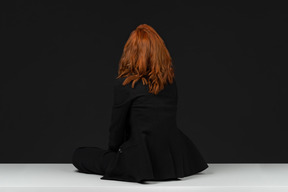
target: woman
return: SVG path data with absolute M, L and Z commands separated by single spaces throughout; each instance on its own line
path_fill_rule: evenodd
M 122 56 L 119 63 L 118 75 L 114 82 L 114 99 L 111 122 L 109 129 L 109 136 L 108 149 L 106 150 L 96 147 L 80 147 L 76 149 L 73 155 L 73 164 L 80 172 L 104 175 L 100 179 L 112 180 L 136 182 L 141 183 L 145 181 L 157 181 L 172 180 L 198 173 L 209 167 L 193 142 L 182 132 L 177 127 L 176 119 L 177 103 L 177 89 L 172 62 L 172 60 L 163 40 L 153 28 L 146 24 L 141 24 L 131 33 L 129 38 L 125 45 Z

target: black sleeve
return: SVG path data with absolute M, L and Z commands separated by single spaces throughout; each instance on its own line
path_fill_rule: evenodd
M 108 149 L 113 150 L 111 151 L 116 151 L 120 148 L 119 147 L 125 140 L 126 129 L 128 125 L 128 115 L 132 101 L 131 97 L 131 93 L 129 88 L 128 85 L 124 86 L 122 86 L 122 81 L 118 79 L 116 79 L 114 84 L 113 95 L 113 100 L 112 113 L 110 125 L 109 130 L 109 134 Z

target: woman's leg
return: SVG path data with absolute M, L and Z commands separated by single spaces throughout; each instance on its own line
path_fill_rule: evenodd
M 106 168 L 111 160 L 115 157 L 116 153 L 109 150 L 105 150 L 98 147 L 80 147 L 75 150 L 73 154 L 72 161 L 73 165 L 81 172 L 95 174 L 103 175 L 105 172 Z

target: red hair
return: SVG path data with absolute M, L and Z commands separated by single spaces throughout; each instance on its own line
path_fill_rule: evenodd
M 148 84 L 150 93 L 157 94 L 163 89 L 164 89 L 164 85 L 168 82 L 172 84 L 174 76 L 174 68 L 172 64 L 172 59 L 167 49 L 163 40 L 155 30 L 150 26 L 146 24 L 141 24 L 133 31 L 131 33 L 124 47 L 122 55 L 119 63 L 118 76 L 115 78 L 126 77 L 122 85 L 126 85 L 132 81 L 132 88 L 134 88 L 134 84 L 141 78 L 143 85 Z

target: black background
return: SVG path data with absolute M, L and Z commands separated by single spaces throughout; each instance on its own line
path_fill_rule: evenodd
M 53 163 L 71 163 L 72 152 L 78 146 L 96 146 L 107 149 L 108 135 L 112 104 L 112 83 L 117 74 L 118 64 L 124 45 L 132 31 L 139 25 L 145 23 L 152 26 L 164 40 L 173 60 L 178 89 L 178 126 L 197 146 L 208 163 L 273 163 L 288 162 L 287 83 L 287 55 L 288 13 L 285 6 L 260 5 L 254 6 L 208 6 L 190 5 L 189 1 L 143 1 L 60 1 L 55 2 L 45 1 L 7 1 L 1 4 L 1 18 L 0 45 L 1 49 L 0 80 L 0 163 Z

